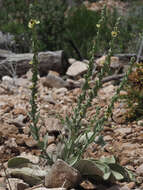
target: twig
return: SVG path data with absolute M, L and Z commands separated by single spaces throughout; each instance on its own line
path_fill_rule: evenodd
M 9 189 L 12 190 L 12 188 L 10 184 L 6 170 L 4 165 L 3 164 L 2 162 L 2 167 L 4 171 L 6 179 L 8 183 Z
M 127 54 L 129 53 L 125 54 L 117 54 L 113 55 L 120 58 L 118 59 L 125 59 L 123 58 L 130 59 L 132 57 L 133 57 L 137 58 L 138 56 L 138 55 L 134 53 L 135 54 L 129 54 L 131 53 Z M 139 59 L 141 61 L 143 61 L 143 56 L 140 56 Z M 99 57 L 101 57 L 100 55 Z
M 108 82 L 112 80 L 117 80 L 124 77 L 125 76 L 124 72 L 123 74 L 114 75 L 103 78 L 102 81 L 103 83 Z

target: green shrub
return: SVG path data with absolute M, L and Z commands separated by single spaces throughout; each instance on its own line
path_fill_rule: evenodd
M 101 15 L 101 11 L 95 11 L 89 10 L 84 6 L 79 7 L 81 8 L 72 8 L 69 12 L 66 21 L 67 35 L 67 39 L 68 39 L 72 40 L 75 45 L 79 50 L 83 58 L 89 58 L 89 53 L 91 49 L 90 43 L 91 44 L 92 44 L 94 39 L 96 36 L 97 29 L 96 25 L 98 22 Z M 102 30 L 99 37 L 100 39 L 100 45 L 96 54 L 100 54 L 107 53 L 107 52 L 109 48 L 109 43 L 111 39 L 111 34 L 110 36 L 113 27 L 119 15 L 118 11 L 115 8 L 112 13 L 110 10 L 106 10 L 104 21 L 104 26 L 103 24 Z M 129 42 L 132 38 L 132 34 L 131 30 L 132 26 L 123 16 L 119 27 L 120 29 L 120 38 L 119 38 L 117 43 L 115 46 L 116 53 L 126 52 L 128 50 L 128 46 Z M 68 50 L 70 50 L 70 56 L 77 57 L 77 55 L 74 50 L 70 45 L 67 46 Z
M 88 52 L 90 49 L 93 39 L 96 35 L 97 31 L 96 23 L 97 23 L 100 17 L 100 13 L 91 11 L 86 9 L 86 7 L 82 6 L 78 8 L 72 8 L 68 13 L 67 19 L 66 20 L 66 24 L 67 34 L 66 39 L 68 52 L 70 52 L 70 56 L 77 57 L 77 55 L 75 52 L 75 51 L 69 42 L 70 42 L 70 39 L 73 42 L 80 52 L 82 57 L 85 58 L 87 57 Z
M 78 169 L 81 173 L 81 175 L 84 175 L 83 170 L 83 164 L 87 166 L 86 174 L 96 178 L 97 176 L 102 178 L 105 180 L 111 180 L 112 177 L 115 180 L 121 180 L 125 179 L 130 180 L 132 176 L 127 170 L 117 164 L 114 157 L 110 158 L 104 158 L 97 161 L 93 159 L 91 160 L 82 160 L 83 155 L 87 148 L 91 143 L 95 142 L 95 137 L 99 135 L 103 129 L 104 122 L 108 120 L 111 115 L 114 104 L 117 100 L 120 92 L 124 85 L 127 81 L 128 76 L 131 72 L 132 65 L 134 62 L 133 58 L 131 61 L 131 65 L 123 80 L 120 85 L 107 108 L 107 109 L 101 119 L 99 116 L 99 107 L 96 108 L 96 114 L 90 119 L 90 123 L 85 127 L 83 128 L 81 120 L 86 117 L 87 109 L 92 106 L 92 101 L 97 95 L 98 91 L 102 86 L 102 80 L 105 75 L 110 67 L 110 59 L 114 52 L 114 44 L 118 35 L 119 31 L 118 32 L 119 18 L 116 23 L 111 34 L 111 40 L 109 44 L 109 48 L 107 56 L 105 62 L 101 71 L 98 75 L 98 79 L 95 83 L 94 87 L 91 89 L 89 83 L 92 77 L 92 74 L 94 62 L 94 56 L 97 46 L 100 42 L 99 40 L 100 32 L 102 29 L 102 24 L 104 23 L 104 19 L 105 9 L 103 9 L 101 16 L 98 23 L 98 27 L 96 38 L 92 50 L 89 63 L 88 70 L 85 76 L 85 81 L 81 93 L 77 99 L 77 106 L 72 110 L 71 117 L 67 116 L 65 120 L 63 119 L 61 120 L 68 129 L 69 133 L 67 138 L 64 136 L 61 137 L 61 145 L 59 150 L 57 150 L 56 155 L 52 155 L 47 152 L 46 151 L 48 139 L 48 134 L 46 134 L 42 140 L 40 138 L 38 122 L 39 118 L 39 113 L 36 99 L 38 90 L 37 84 L 38 80 L 38 58 L 37 27 L 40 21 L 34 18 L 31 12 L 36 5 L 36 1 L 31 7 L 30 12 L 31 18 L 28 24 L 28 26 L 32 33 L 32 50 L 34 54 L 31 62 L 32 66 L 32 77 L 31 96 L 30 101 L 31 109 L 29 113 L 31 123 L 30 128 L 31 133 L 34 139 L 36 140 L 42 151 L 42 156 L 47 159 L 48 164 L 51 165 L 59 158 L 62 159 L 72 166 Z
M 89 58 L 89 53 L 91 49 L 91 45 L 95 39 L 97 30 L 96 24 L 97 24 L 101 15 L 101 11 L 94 11 L 88 10 L 85 6 L 81 5 L 67 9 L 67 5 L 65 2 L 66 0 L 61 1 L 57 0 L 42 0 L 38 2 L 33 11 L 36 18 L 41 21 L 41 25 L 38 28 L 38 37 L 40 42 L 39 47 L 39 51 L 51 50 L 50 51 L 62 49 L 66 52 L 69 57 L 74 57 L 80 59 Z M 14 0 L 3 0 L 3 5 L 1 9 L 0 16 L 0 30 L 14 34 L 16 43 L 15 47 L 13 47 L 15 52 L 27 52 L 31 51 L 31 31 L 26 27 L 30 18 L 29 15 L 29 4 L 33 0 L 29 1 L 21 0 L 22 1 Z M 135 53 L 137 49 L 137 45 L 139 40 L 139 33 L 141 33 L 143 25 L 143 11 L 140 5 L 132 7 L 129 12 L 126 16 L 122 16 L 122 21 L 119 26 L 120 30 L 120 37 L 117 42 L 115 46 L 115 52 L 118 53 L 128 52 L 131 53 Z M 113 12 L 106 10 L 104 21 L 104 26 L 99 37 L 101 42 L 96 54 L 100 54 L 107 53 L 109 46 L 109 42 L 111 39 L 111 32 L 116 20 L 119 16 L 118 11 L 114 9 Z
M 48 50 L 52 51 L 53 50 L 63 49 L 62 42 L 63 44 L 64 24 L 64 13 L 66 8 L 66 4 L 62 1 L 56 0 L 40 0 L 42 1 L 38 2 L 32 11 L 36 18 L 42 23 L 38 29 L 38 34 L 40 41 L 39 47 L 39 51 Z M 25 0 L 19 0 L 21 1 L 16 0 L 10 1 L 12 0 L 5 0 L 3 3 L 3 7 L 1 8 L 0 19 L 0 29 L 5 32 L 9 32 L 15 35 L 16 47 L 15 47 L 17 52 L 27 52 L 31 51 L 31 32 L 27 27 L 28 22 L 30 18 L 29 15 L 30 4 L 25 2 Z
M 40 50 L 48 50 L 52 51 L 56 50 L 63 49 L 63 43 L 64 39 L 63 38 L 65 30 L 64 25 L 64 18 L 65 18 L 64 14 L 66 9 L 66 5 L 62 1 L 56 0 L 41 0 L 39 4 L 35 7 L 35 15 L 41 22 L 41 24 L 38 30 L 39 39 L 41 43 L 40 44 Z

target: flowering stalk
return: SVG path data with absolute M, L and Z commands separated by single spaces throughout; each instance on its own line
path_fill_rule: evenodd
M 111 33 L 111 40 L 109 44 L 110 48 L 106 57 L 106 58 L 105 62 L 101 71 L 98 75 L 98 79 L 95 84 L 95 85 L 91 90 L 89 83 L 92 77 L 92 73 L 94 65 L 94 56 L 96 51 L 99 46 L 100 41 L 100 32 L 104 23 L 104 17 L 106 9 L 104 8 L 102 11 L 101 15 L 101 19 L 100 19 L 98 24 L 96 25 L 98 30 L 94 45 L 93 46 L 90 58 L 88 70 L 86 75 L 85 76 L 85 82 L 82 88 L 82 92 L 80 96 L 78 97 L 77 106 L 73 111 L 73 115 L 70 117 L 72 118 L 66 117 L 66 124 L 69 128 L 71 133 L 69 139 L 65 141 L 65 147 L 63 153 L 63 159 L 72 164 L 81 158 L 82 155 L 86 148 L 90 143 L 93 138 L 93 135 L 91 140 L 87 138 L 87 141 L 84 146 L 80 144 L 80 138 L 82 138 L 83 134 L 87 134 L 91 128 L 90 126 L 83 129 L 82 127 L 81 120 L 86 117 L 87 109 L 92 106 L 91 105 L 92 101 L 97 95 L 98 90 L 102 87 L 102 80 L 105 75 L 110 69 L 110 60 L 113 53 L 116 36 Z M 96 111 L 96 115 L 93 120 L 91 120 L 92 125 L 95 124 L 97 116 L 99 115 L 99 107 L 97 107 Z M 118 33 L 117 29 L 119 24 L 120 19 L 118 19 L 113 30 L 116 34 Z M 104 119 L 102 123 L 101 121 L 101 124 L 96 125 L 97 130 L 100 129 L 101 125 L 104 123 Z M 73 161 L 74 156 L 75 160 Z M 95 133 L 94 136 L 95 138 Z
M 38 88 L 37 90 L 38 74 L 38 47 L 37 36 L 36 25 L 40 23 L 38 20 L 32 19 L 31 19 L 28 24 L 28 26 L 31 30 L 32 34 L 32 52 L 34 53 L 32 61 L 31 61 L 28 63 L 32 65 L 32 74 L 33 72 L 32 79 L 32 86 L 30 87 L 31 91 L 31 97 L 30 101 L 31 107 L 31 111 L 29 113 L 31 121 L 30 130 L 31 128 L 31 133 L 33 137 L 36 141 L 39 141 L 39 127 L 37 126 L 39 117 L 39 114 L 37 106 L 37 101 L 36 103 Z

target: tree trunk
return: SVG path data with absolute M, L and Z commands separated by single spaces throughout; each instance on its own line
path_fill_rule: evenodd
M 1 51 L 0 49 L 0 78 L 5 75 L 9 75 L 13 76 L 15 75 L 20 76 L 25 74 L 31 67 L 32 66 L 28 63 L 32 60 L 33 56 L 33 53 L 16 54 L 7 52 L 8 51 Z M 61 74 L 65 74 L 66 71 L 69 65 L 68 66 L 68 62 L 65 56 L 63 51 L 61 50 L 62 51 L 57 51 L 53 52 L 49 51 L 45 52 L 41 52 L 38 54 L 39 62 L 39 71 L 40 75 L 46 75 L 50 69 L 56 71 Z

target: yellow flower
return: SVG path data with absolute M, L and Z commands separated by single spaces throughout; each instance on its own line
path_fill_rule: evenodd
M 30 87 L 29 85 L 29 89 L 33 89 L 34 85 L 33 87 L 33 83 Z
M 33 61 L 31 61 L 28 63 L 32 65 L 33 63 Z
M 100 28 L 100 24 L 96 24 L 96 27 L 99 28 Z
M 117 37 L 117 32 L 116 31 L 112 31 L 111 33 L 112 37 L 115 37 L 113 38 Z
M 31 19 L 28 24 L 28 27 L 32 29 L 35 25 L 35 24 L 39 24 L 40 22 L 40 21 L 33 19 Z

